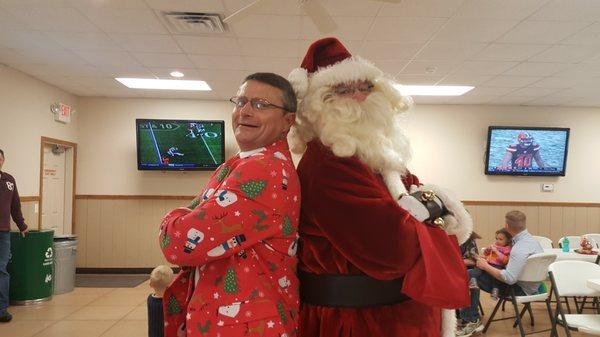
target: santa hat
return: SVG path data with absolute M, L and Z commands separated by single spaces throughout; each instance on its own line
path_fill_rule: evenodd
M 369 62 L 357 56 L 352 56 L 339 40 L 333 37 L 321 39 L 313 43 L 309 48 L 304 58 L 300 67 L 293 70 L 288 77 L 288 79 L 294 88 L 299 99 L 304 97 L 308 89 L 309 85 L 314 88 L 324 86 L 330 86 L 338 84 L 362 80 L 374 80 L 383 76 L 383 72 Z

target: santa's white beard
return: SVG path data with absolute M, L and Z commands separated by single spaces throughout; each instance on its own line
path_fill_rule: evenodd
M 367 96 L 366 100 L 360 103 L 350 98 L 340 98 L 332 95 L 329 88 L 321 88 L 307 94 L 302 103 L 300 116 L 291 136 L 292 150 L 296 152 L 303 152 L 307 141 L 317 138 L 325 145 L 329 147 L 336 156 L 343 157 L 356 156 L 375 171 L 382 173 L 391 171 L 401 173 L 405 172 L 407 163 L 411 158 L 409 141 L 400 126 L 400 114 L 405 106 L 387 96 L 384 90 L 379 90 L 376 86 L 374 91 Z

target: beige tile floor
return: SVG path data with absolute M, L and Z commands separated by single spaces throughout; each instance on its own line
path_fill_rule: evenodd
M 77 288 L 71 293 L 60 295 L 55 295 L 50 301 L 31 306 L 14 306 L 9 308 L 14 317 L 12 322 L 5 324 L 0 324 L 0 337 L 29 337 L 33 336 L 46 337 L 147 337 L 147 326 L 146 299 L 150 289 L 146 282 L 134 288 Z M 549 321 L 544 304 L 534 304 L 535 327 L 530 327 L 528 315 L 524 320 L 526 332 L 534 331 L 549 328 Z M 484 336 L 493 337 L 506 337 L 519 336 L 518 329 L 513 329 L 511 320 L 507 320 L 493 323 L 490 329 Z M 486 294 L 482 294 L 482 302 L 486 315 L 485 319 L 490 315 L 495 303 Z M 510 308 L 507 304 L 505 316 L 510 316 Z M 549 336 L 549 332 L 544 332 L 533 336 Z M 564 330 L 559 330 L 559 336 L 566 336 Z M 572 336 L 584 336 L 584 334 L 573 332 Z

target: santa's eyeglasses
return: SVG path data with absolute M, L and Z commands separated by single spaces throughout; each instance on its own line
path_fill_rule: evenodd
M 261 98 L 255 98 L 249 99 L 244 96 L 235 96 L 230 98 L 230 102 L 235 104 L 236 109 L 240 109 L 244 107 L 248 102 L 254 110 L 266 110 L 272 108 L 277 108 L 281 109 L 285 111 L 289 111 L 289 109 L 271 103 L 265 99 Z
M 357 82 L 359 83 L 347 84 L 343 84 L 332 87 L 333 94 L 340 96 L 348 96 L 352 95 L 357 91 L 363 94 L 369 94 L 373 91 L 374 85 L 369 82 Z

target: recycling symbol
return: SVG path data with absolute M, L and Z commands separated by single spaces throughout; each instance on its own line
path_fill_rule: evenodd
M 52 258 L 53 256 L 53 251 L 52 247 L 49 247 L 45 253 L 45 257 L 48 259 Z

